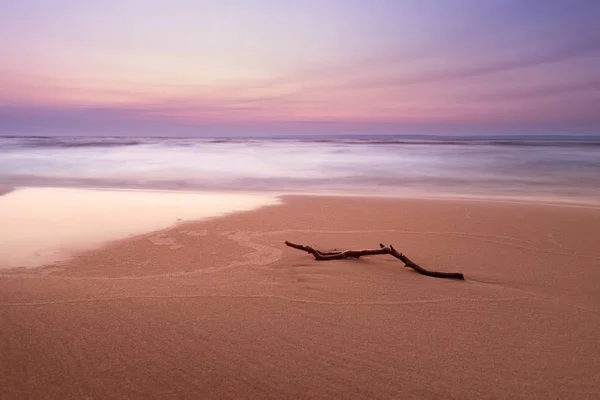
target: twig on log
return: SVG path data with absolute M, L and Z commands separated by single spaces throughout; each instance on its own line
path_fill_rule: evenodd
M 380 243 L 380 249 L 368 250 L 352 250 L 328 252 L 323 252 L 308 246 L 298 245 L 285 240 L 285 244 L 290 247 L 312 254 L 317 261 L 324 261 L 351 258 L 359 258 L 363 256 L 385 254 L 389 254 L 405 263 L 405 267 L 408 267 L 421 274 L 427 276 L 440 278 L 464 280 L 464 277 L 462 273 L 452 273 L 429 271 L 415 263 L 403 254 L 399 252 L 391 245 L 388 247 Z

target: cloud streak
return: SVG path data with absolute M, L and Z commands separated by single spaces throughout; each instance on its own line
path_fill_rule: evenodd
M 477 101 L 510 101 L 537 98 L 542 98 L 552 96 L 559 96 L 583 93 L 598 92 L 600 96 L 600 80 L 595 81 L 579 82 L 574 83 L 562 84 L 551 86 L 531 88 L 521 88 L 509 91 L 504 91 L 500 93 L 495 93 L 478 96 L 473 96 L 470 100 Z

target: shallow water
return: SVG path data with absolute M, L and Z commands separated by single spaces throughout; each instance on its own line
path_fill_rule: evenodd
M 113 138 L 70 137 L 52 138 L 32 137 L 28 138 L 0 137 L 0 186 L 44 186 L 134 188 L 216 191 L 252 191 L 402 195 L 471 195 L 515 197 L 530 196 L 569 199 L 600 199 L 600 140 L 592 138 L 444 138 L 413 138 L 391 137 L 275 139 Z
M 238 211 L 248 210 L 279 203 L 275 197 L 258 195 L 189 193 L 130 190 L 98 190 L 63 188 L 22 188 L 0 197 L 0 269 L 20 267 L 34 267 L 59 261 L 78 251 L 97 246 L 107 241 L 127 238 L 129 236 L 166 228 L 180 221 L 204 219 Z

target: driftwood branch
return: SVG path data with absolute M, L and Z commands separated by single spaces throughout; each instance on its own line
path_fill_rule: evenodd
M 386 254 L 391 255 L 403 262 L 405 266 L 410 268 L 419 273 L 426 276 L 441 278 L 464 280 L 464 275 L 461 273 L 453 273 L 430 271 L 422 267 L 415 263 L 406 256 L 398 251 L 391 245 L 388 247 L 381 243 L 379 249 L 367 250 L 351 250 L 326 252 L 320 251 L 309 246 L 299 245 L 286 241 L 285 244 L 290 247 L 312 254 L 317 261 L 321 261 L 336 260 L 350 258 L 359 258 L 363 256 Z
M 298 245 L 290 242 L 286 241 L 286 245 L 293 248 L 300 250 L 305 251 L 313 255 L 317 261 L 322 261 L 351 258 L 359 258 L 362 256 L 384 254 L 389 254 L 389 249 L 384 248 L 372 250 L 358 250 L 360 251 L 353 250 L 341 251 L 325 252 L 317 250 L 309 246 Z
M 394 249 L 394 248 L 391 244 L 389 247 L 389 254 L 397 258 L 405 263 L 405 267 L 411 268 L 420 274 L 433 277 L 464 280 L 464 275 L 461 273 L 452 273 L 431 271 L 427 270 L 415 263 L 403 254 Z M 380 247 L 383 249 L 387 247 L 380 243 Z

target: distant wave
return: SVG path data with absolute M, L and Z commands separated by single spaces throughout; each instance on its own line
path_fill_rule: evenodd
M 145 143 L 143 140 L 135 140 L 127 138 L 101 138 L 67 137 L 26 137 L 22 138 L 8 137 L 4 137 L 0 139 L 0 146 L 28 148 L 28 147 L 41 148 L 66 148 L 89 147 L 110 147 L 133 146 Z
M 138 137 L 134 138 L 118 137 L 53 137 L 31 136 L 27 137 L 3 136 L 0 140 L 0 148 L 68 148 L 91 147 L 112 147 L 146 145 L 165 145 L 179 147 L 187 147 L 205 143 L 216 144 L 245 143 L 265 144 L 272 143 L 290 143 L 346 145 L 414 145 L 477 146 L 544 146 L 561 147 L 600 146 L 600 138 L 593 137 L 587 138 L 548 138 L 538 139 L 470 137 L 459 138 L 423 137 L 425 138 L 381 137 L 327 137 L 295 138 L 290 137 L 252 138 L 228 137 L 218 138 L 183 138 L 161 137 Z
M 415 139 L 370 139 L 367 138 L 363 139 L 281 139 L 309 143 L 355 144 L 382 145 L 492 145 L 515 146 L 600 146 L 600 140 L 509 140 L 479 139 L 481 138 L 467 139 L 423 139 L 419 140 Z

